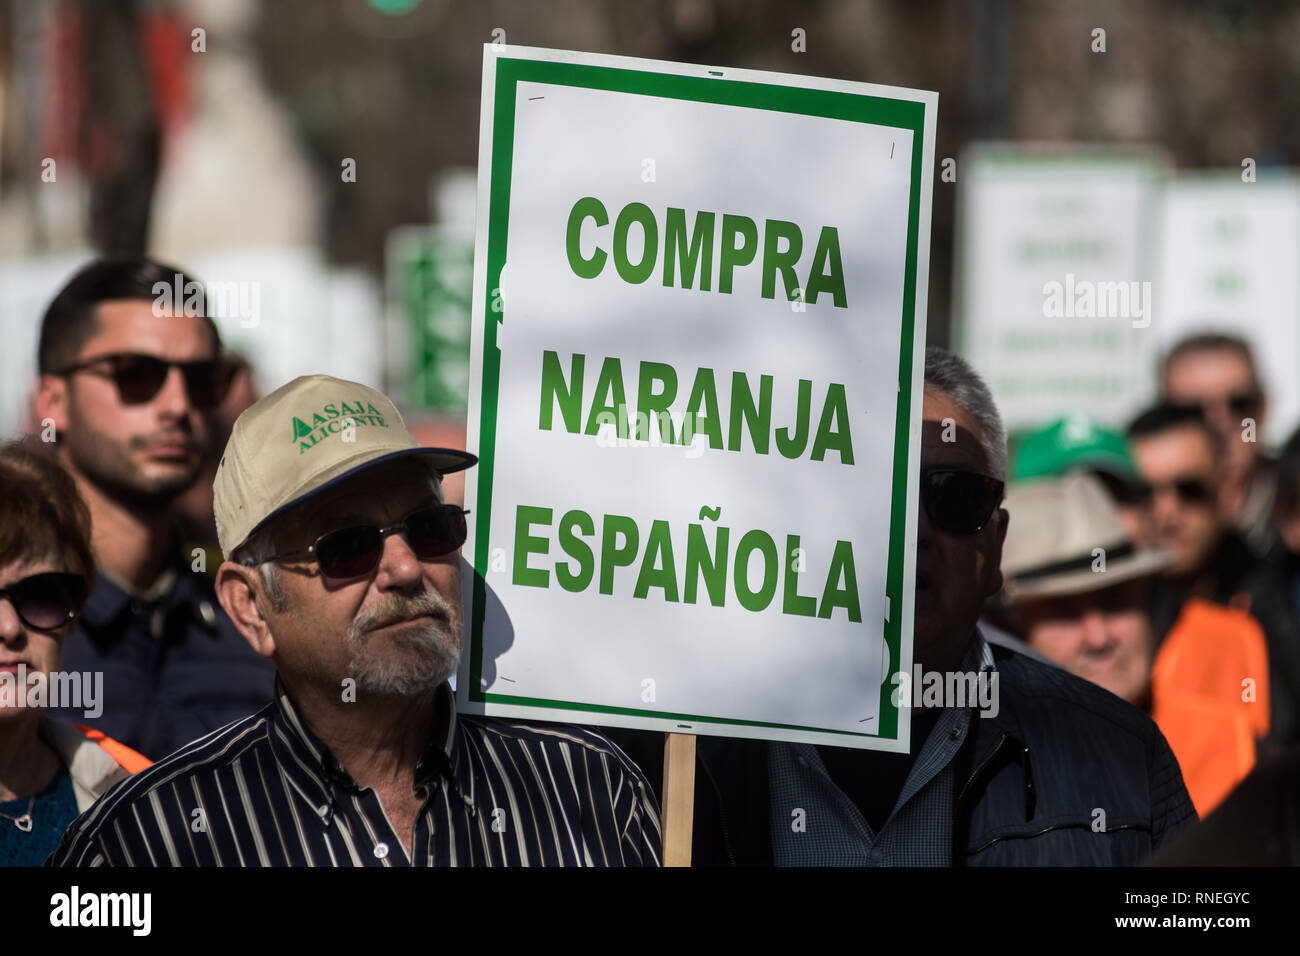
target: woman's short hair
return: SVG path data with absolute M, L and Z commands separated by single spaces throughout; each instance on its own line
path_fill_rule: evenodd
M 32 448 L 30 440 L 7 443 L 0 447 L 0 566 L 47 560 L 59 561 L 62 570 L 86 576 L 88 593 L 93 583 L 95 564 L 91 547 L 91 516 L 71 476 L 47 454 Z

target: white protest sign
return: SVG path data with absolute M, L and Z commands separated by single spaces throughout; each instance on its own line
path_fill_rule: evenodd
M 1096 151 L 1049 151 L 1009 145 L 972 148 L 961 160 L 954 339 L 961 352 L 987 380 L 1009 432 L 1036 427 L 1077 412 L 1119 426 L 1154 395 L 1152 372 L 1157 340 L 1152 325 L 1153 261 L 1151 251 L 1163 165 L 1157 154 Z
M 1156 327 L 1162 354 L 1186 335 L 1210 331 L 1238 334 L 1250 342 L 1270 404 L 1262 438 L 1270 443 L 1283 443 L 1300 420 L 1300 378 L 1295 374 L 1300 357 L 1300 187 L 1292 177 L 1260 177 L 1257 181 L 1243 182 L 1240 169 L 1219 173 L 1179 176 L 1166 189 L 1163 202 L 1160 281 L 1157 286 Z
M 466 635 L 457 703 L 467 712 L 894 750 L 907 749 L 907 721 L 893 702 L 889 674 L 911 668 L 914 540 L 936 94 L 839 81 L 514 47 L 485 48 L 467 445 L 481 460 L 465 479 L 471 534 L 464 551 L 478 578 L 466 582 Z

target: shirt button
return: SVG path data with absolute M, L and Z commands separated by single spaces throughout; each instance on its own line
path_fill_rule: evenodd
M 959 734 L 958 728 L 954 727 L 949 729 L 949 735 L 950 739 L 955 740 L 958 738 Z
M 329 811 L 328 805 L 322 805 L 317 809 L 318 814 L 322 816 L 326 816 Z
M 382 860 L 388 855 L 389 849 L 387 843 L 379 842 L 374 848 L 373 852 L 375 857 Z

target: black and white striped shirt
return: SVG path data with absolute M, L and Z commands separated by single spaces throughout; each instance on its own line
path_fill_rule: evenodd
M 359 787 L 299 716 L 278 680 L 275 700 L 262 711 L 197 740 L 115 787 L 72 824 L 46 866 L 353 866 L 530 865 L 659 866 L 662 836 L 653 791 L 638 768 L 601 734 L 578 726 L 524 723 L 457 716 L 450 688 L 443 684 L 436 695 L 434 728 L 415 773 L 415 789 L 426 797 L 415 826 L 411 860 L 372 789 Z

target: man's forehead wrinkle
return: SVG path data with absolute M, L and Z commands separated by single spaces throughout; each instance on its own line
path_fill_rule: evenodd
M 376 520 L 390 510 L 404 514 L 435 495 L 431 487 L 417 481 L 411 474 L 398 474 L 390 471 L 383 475 L 361 475 L 309 504 L 302 513 L 301 526 L 310 527 L 341 521 L 359 523 Z
M 332 493 L 327 493 L 312 501 L 308 502 L 304 508 L 298 511 L 298 519 L 295 523 L 300 526 L 309 526 L 317 523 L 321 517 L 337 513 L 340 503 L 357 496 L 355 492 L 340 494 L 332 490 Z
M 976 418 L 963 406 L 956 401 L 946 392 L 936 387 L 927 384 L 925 388 L 923 407 L 923 422 L 932 422 L 941 424 L 951 419 L 958 429 L 964 430 L 982 440 L 982 431 Z
M 982 470 L 989 467 L 986 451 L 983 444 L 977 436 L 962 426 L 954 424 L 950 431 L 940 420 L 927 419 L 923 423 L 923 440 L 922 444 L 927 464 L 933 467 L 944 463 L 977 465 Z M 944 441 L 945 433 L 952 434 L 954 441 Z

